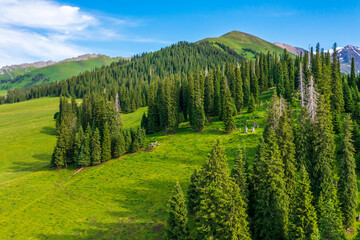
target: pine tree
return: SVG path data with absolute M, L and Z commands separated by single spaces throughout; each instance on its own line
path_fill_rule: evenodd
M 335 158 L 335 149 L 334 134 L 332 130 L 331 118 L 330 114 L 328 110 L 325 106 L 324 97 L 322 96 L 319 102 L 319 105 L 317 111 L 316 119 L 314 123 L 313 138 L 314 136 L 313 146 L 314 148 L 312 168 L 311 171 L 310 169 L 312 186 L 314 197 L 317 202 L 321 194 L 324 194 L 324 197 L 326 197 L 333 194 L 333 179 L 334 179 L 332 171 Z
M 95 129 L 92 135 L 91 142 L 91 149 L 92 147 L 91 156 L 91 161 L 92 165 L 97 165 L 101 163 L 101 148 L 100 137 L 100 133 L 98 128 L 95 128 Z
M 332 95 L 331 99 L 332 111 L 335 114 L 339 114 L 343 111 L 344 107 L 344 103 L 343 92 L 342 82 L 340 76 L 340 72 L 339 61 L 337 53 L 339 51 L 335 48 L 337 47 L 336 42 L 333 47 L 333 51 L 332 72 L 332 79 L 331 83 Z
M 132 152 L 132 153 L 137 151 L 143 147 L 145 143 L 146 134 L 144 129 L 140 127 L 133 127 L 135 128 L 131 128 L 130 133 L 131 131 L 131 138 L 132 142 L 131 143 L 130 152 Z
M 319 219 L 318 221 L 321 238 L 321 239 L 336 240 L 344 240 L 346 239 L 342 225 L 341 219 L 337 210 L 336 203 L 336 202 L 333 197 L 324 197 L 322 194 L 319 198 L 318 208 L 319 214 Z
M 310 122 L 310 118 L 306 107 L 303 107 L 301 110 L 299 121 L 296 133 L 296 152 L 298 164 L 297 167 L 301 166 L 303 164 L 306 168 L 307 171 L 312 171 L 312 162 L 311 160 L 313 147 L 312 146 L 313 137 L 312 134 L 312 126 Z
M 101 145 L 101 161 L 103 162 L 108 160 L 111 159 L 111 143 L 109 130 L 108 123 L 106 122 L 103 129 L 103 135 Z
M 191 124 L 194 131 L 200 131 L 204 128 L 205 124 L 205 116 L 204 107 L 202 102 L 200 89 L 197 83 L 196 85 L 194 92 L 194 96 L 192 108 L 192 116 L 193 120 Z
M 357 206 L 357 194 L 358 192 L 357 179 L 355 171 L 356 167 L 354 155 L 355 150 L 353 146 L 352 135 L 353 128 L 351 119 L 349 115 L 347 115 L 344 122 L 344 127 L 342 135 L 342 146 L 341 151 L 339 177 L 340 175 L 339 184 L 339 188 L 338 192 L 343 218 L 343 224 L 347 227 L 352 227 L 354 222 L 356 208 Z
M 189 213 L 194 214 L 195 214 L 199 206 L 199 188 L 198 184 L 199 180 L 199 175 L 196 169 L 195 169 L 193 174 L 192 174 L 190 182 L 187 193 L 188 203 L 188 207 Z
M 231 172 L 231 176 L 234 180 L 234 182 L 238 185 L 240 190 L 240 194 L 243 198 L 243 199 L 247 204 L 248 200 L 248 178 L 247 180 L 246 157 L 245 150 L 239 146 L 238 145 L 236 152 L 235 164 Z
M 349 85 L 350 87 L 354 87 L 356 84 L 356 78 L 355 67 L 354 58 L 352 58 L 351 63 L 351 70 L 349 78 Z
M 74 161 L 77 165 L 78 163 L 79 156 L 81 152 L 81 148 L 83 144 L 84 138 L 84 133 L 81 124 L 80 124 L 77 131 L 75 137 L 74 145 L 74 150 L 73 163 Z
M 214 108 L 214 74 L 212 70 L 211 69 L 205 79 L 204 100 L 204 110 L 207 116 L 209 116 L 213 114 Z
M 301 165 L 297 174 L 296 181 L 296 185 L 293 199 L 292 210 L 290 216 L 289 239 L 296 240 L 318 240 L 320 236 L 319 235 L 319 231 L 317 223 L 317 217 L 315 209 L 313 205 L 313 198 L 312 193 L 310 189 L 310 180 L 308 174 L 304 165 Z
M 143 128 L 146 129 L 147 132 L 149 132 L 147 126 L 148 121 L 145 111 L 142 117 L 141 124 L 142 129 Z
M 226 94 L 225 99 L 225 104 L 223 107 L 223 119 L 225 126 L 225 130 L 228 132 L 232 132 L 235 126 L 235 124 L 233 118 L 233 107 L 231 95 L 229 90 L 227 90 L 225 94 Z
M 214 144 L 212 151 L 199 174 L 201 176 L 199 181 L 200 195 L 199 208 L 196 214 L 197 238 L 202 239 L 250 239 L 250 235 L 248 230 L 247 215 L 245 211 L 245 204 L 240 194 L 240 189 L 231 179 L 228 171 L 223 147 L 219 139 Z
M 234 89 L 235 87 L 234 94 L 234 100 L 237 112 L 237 113 L 241 113 L 241 109 L 243 105 L 243 83 L 240 70 L 239 67 L 237 67 L 235 73 L 235 84 Z
M 280 157 L 280 154 L 274 129 L 270 127 L 266 141 L 261 140 L 255 162 L 254 162 L 252 178 L 253 190 L 251 201 L 253 214 L 252 218 L 253 230 L 253 235 L 255 239 L 262 239 L 266 240 L 275 239 L 287 239 L 289 210 L 289 199 L 286 190 L 286 184 L 284 178 L 283 162 Z
M 249 101 L 248 108 L 248 113 L 250 113 L 254 112 L 256 108 L 255 105 L 255 100 L 253 95 L 251 94 Z
M 187 216 L 187 210 L 184 196 L 181 187 L 178 182 L 177 182 L 175 186 L 175 189 L 172 197 L 170 198 L 169 203 L 169 207 L 170 207 L 167 230 L 167 235 L 168 239 L 173 239 L 184 240 L 189 239 L 189 232 L 187 224 L 188 221 Z
M 113 129 L 111 145 L 112 143 L 112 156 L 113 158 L 117 158 L 121 156 L 125 153 L 125 142 L 124 137 L 120 128 L 115 128 L 116 129 Z
M 78 159 L 78 165 L 81 166 L 90 166 L 91 162 L 91 129 L 89 123 L 86 129 L 83 142 Z
M 286 185 L 286 190 L 289 197 L 291 198 L 295 187 L 295 175 L 296 169 L 295 162 L 296 164 L 295 155 L 294 133 L 292 120 L 288 116 L 287 111 L 283 111 L 282 115 L 280 118 L 279 127 L 276 132 L 277 132 L 278 141 L 280 153 L 280 156 L 283 162 L 284 166 L 284 174 Z

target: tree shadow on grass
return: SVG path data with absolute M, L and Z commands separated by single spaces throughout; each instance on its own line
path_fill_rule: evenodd
M 123 211 L 108 211 L 104 213 L 112 217 L 110 222 L 101 222 L 95 215 L 86 219 L 85 228 L 79 227 L 75 227 L 71 230 L 72 234 L 41 234 L 36 237 L 40 239 L 57 239 L 61 240 L 70 239 L 109 239 L 113 240 L 151 239 L 165 239 L 165 224 L 167 217 L 167 200 L 172 193 L 172 190 L 176 180 L 172 181 L 163 181 L 159 179 L 151 180 L 147 180 L 143 179 L 139 187 L 132 188 L 131 184 L 128 186 L 122 186 L 117 189 L 121 198 L 115 200 Z M 185 186 L 184 182 L 181 186 Z
M 36 154 L 32 156 L 32 157 L 40 161 L 28 162 L 23 162 L 19 161 L 15 162 L 12 162 L 12 166 L 9 168 L 13 171 L 11 172 L 34 172 L 46 170 L 51 170 L 49 169 L 49 165 L 51 158 L 51 154 Z
M 56 135 L 56 128 L 54 127 L 43 127 L 40 132 L 40 133 L 50 135 Z

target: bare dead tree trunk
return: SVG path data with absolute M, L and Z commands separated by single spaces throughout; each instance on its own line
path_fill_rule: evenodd
M 306 107 L 307 107 L 310 118 L 311 123 L 313 124 L 315 120 L 316 116 L 316 112 L 318 99 L 318 94 L 314 85 L 314 80 L 312 76 L 311 76 L 309 81 L 309 85 L 307 89 L 307 103 Z
M 300 89 L 301 101 L 301 107 L 304 107 L 305 106 L 304 97 L 304 90 L 305 92 L 304 85 L 303 72 L 302 68 L 302 64 L 300 62 L 299 69 L 299 85 Z

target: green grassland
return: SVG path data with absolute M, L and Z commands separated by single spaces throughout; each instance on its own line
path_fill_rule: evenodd
M 104 65 L 108 65 L 119 59 L 116 58 L 111 58 L 107 56 L 102 55 L 98 57 L 80 61 L 73 61 L 60 63 L 41 68 L 33 68 L 26 73 L 25 77 L 13 83 L 10 81 L 0 84 L 0 89 L 17 88 L 24 87 L 30 85 L 36 85 L 41 84 L 47 82 L 59 81 L 76 75 L 87 70 L 91 70 L 97 67 L 100 67 Z M 38 81 L 33 81 L 32 79 L 39 74 L 43 74 L 43 76 L 49 80 L 45 82 L 43 78 Z M 12 72 L 17 76 L 25 74 L 23 69 Z M 10 79 L 9 75 L 1 75 L 0 80 L 6 79 Z
M 266 115 L 266 103 L 272 95 L 272 91 L 259 95 L 263 105 L 254 113 L 245 113 L 235 117 L 236 125 L 242 127 L 229 134 L 224 132 L 224 124 L 216 118 L 212 119 L 203 131 L 195 133 L 190 127 L 188 122 L 182 123 L 176 133 L 166 135 L 162 132 L 148 136 L 147 143 L 157 141 L 159 145 L 150 151 L 145 148 L 139 152 L 106 162 L 98 166 L 80 169 L 72 168 L 58 170 L 49 168 L 49 162 L 56 139 L 53 115 L 58 109 L 58 98 L 42 98 L 14 104 L 0 105 L 0 239 L 163 239 L 167 217 L 167 203 L 175 183 L 178 180 L 186 192 L 190 177 L 194 170 L 201 167 L 210 151 L 215 138 L 221 138 L 224 144 L 230 168 L 233 164 L 237 144 L 245 144 L 249 161 L 253 162 L 259 138 L 262 134 Z M 133 113 L 121 115 L 124 127 L 129 127 L 138 125 L 146 108 L 142 108 Z M 260 126 L 255 133 L 244 134 L 244 125 L 251 126 L 255 120 Z
M 265 116 L 265 104 L 254 114 L 243 114 L 236 117 L 237 126 L 242 125 L 242 132 L 237 130 L 230 134 L 225 134 L 223 123 L 214 118 L 202 132 L 194 133 L 187 122 L 182 123 L 176 134 L 165 135 L 161 132 L 148 137 L 147 142 L 157 141 L 160 145 L 151 151 L 144 150 L 104 163 L 99 166 L 86 168 L 77 173 L 78 169 L 73 168 L 58 170 L 49 168 L 49 162 L 56 139 L 53 116 L 58 108 L 58 98 L 43 98 L 19 103 L 0 106 L 0 230 L 0 239 L 159 239 L 163 236 L 167 215 L 167 201 L 177 180 L 186 188 L 193 170 L 201 167 L 210 151 L 215 138 L 222 138 L 227 151 L 230 167 L 233 163 L 236 146 L 243 142 L 247 147 L 250 160 L 254 157 L 259 136 L 262 134 Z M 121 115 L 125 127 L 140 125 L 142 115 L 146 108 L 142 108 L 134 113 Z M 254 134 L 244 134 L 245 120 L 250 127 L 253 119 L 261 125 Z M 261 96 L 263 102 L 271 97 L 271 91 Z
M 33 67 L 29 67 L 27 68 L 21 69 L 17 69 L 13 71 L 10 72 L 11 76 L 15 78 L 17 76 L 25 74 L 30 72 L 35 69 L 37 68 Z M 6 80 L 10 79 L 10 76 L 7 74 L 3 74 L 1 75 L 0 76 L 0 80 Z
M 207 41 L 218 47 L 215 43 L 221 43 L 237 52 L 238 54 L 243 55 L 248 58 L 253 58 L 256 56 L 251 52 L 243 50 L 245 49 L 251 49 L 259 53 L 267 53 L 269 50 L 271 53 L 275 52 L 279 54 L 282 54 L 284 50 L 281 48 L 273 44 L 255 36 L 245 33 L 237 31 L 233 31 L 228 33 L 217 38 L 207 38 L 200 41 Z

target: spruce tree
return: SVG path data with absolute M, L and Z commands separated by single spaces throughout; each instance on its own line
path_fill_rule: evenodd
M 120 128 L 116 128 L 112 131 L 114 131 L 112 134 L 112 142 L 111 140 L 112 147 L 110 148 L 114 149 L 112 151 L 112 156 L 113 158 L 117 158 L 121 156 L 125 153 L 125 142 L 124 137 Z
M 195 214 L 199 206 L 199 192 L 200 190 L 198 185 L 199 181 L 199 177 L 200 177 L 196 169 L 195 168 L 194 172 L 191 177 L 190 182 L 187 193 L 188 205 L 188 209 L 189 213 L 194 214 Z
M 331 83 L 332 95 L 331 99 L 332 111 L 335 114 L 339 114 L 343 111 L 344 107 L 343 89 L 341 80 L 340 73 L 339 61 L 337 53 L 338 50 L 335 48 L 337 47 L 336 42 L 333 47 L 333 51 L 332 70 L 331 68 L 332 74 L 332 79 Z
M 277 130 L 278 143 L 279 145 L 280 155 L 284 165 L 284 174 L 286 185 L 286 190 L 289 197 L 291 198 L 295 187 L 295 179 L 296 165 L 295 154 L 294 133 L 292 120 L 288 116 L 287 111 L 283 111 L 281 118 L 280 116 L 279 126 Z
M 268 135 L 265 141 L 261 140 L 256 159 L 254 163 L 252 178 L 253 190 L 251 201 L 253 216 L 252 215 L 253 235 L 255 239 L 262 239 L 266 240 L 277 239 L 287 239 L 289 210 L 289 199 L 286 190 L 286 183 L 284 177 L 284 167 L 281 158 L 274 129 L 271 127 L 268 131 Z
M 235 73 L 235 84 L 234 89 L 235 87 L 234 94 L 234 100 L 237 112 L 237 113 L 241 113 L 241 109 L 243 105 L 243 83 L 240 70 L 239 67 L 237 67 Z
M 200 131 L 204 128 L 205 124 L 205 116 L 204 107 L 202 102 L 201 93 L 198 84 L 195 85 L 197 85 L 194 91 L 194 96 L 192 108 L 192 116 L 193 120 L 192 123 L 192 127 L 194 130 L 195 131 Z
M 291 210 L 290 219 L 289 235 L 288 239 L 297 240 L 318 240 L 320 236 L 317 221 L 317 216 L 315 208 L 313 205 L 313 198 L 312 193 L 310 189 L 310 180 L 308 174 L 304 165 L 302 164 L 299 169 L 296 179 L 296 184 L 295 191 L 293 197 L 293 202 Z
M 75 136 L 74 147 L 74 153 L 73 160 L 77 165 L 78 163 L 79 156 L 81 152 L 81 148 L 83 144 L 84 138 L 84 133 L 81 124 L 80 124 L 77 131 Z
M 223 107 L 223 119 L 225 126 L 225 130 L 228 132 L 232 132 L 235 126 L 235 124 L 233 118 L 233 107 L 231 95 L 229 90 L 227 90 L 225 94 L 226 94 L 225 99 L 225 104 Z
M 342 136 L 342 143 L 340 160 L 339 167 L 339 175 L 340 177 L 338 186 L 339 186 L 338 192 L 343 219 L 343 224 L 347 227 L 351 227 L 353 226 L 357 204 L 358 190 L 356 173 L 355 172 L 356 167 L 354 155 L 355 150 L 353 146 L 352 134 L 353 128 L 351 119 L 349 115 L 347 115 L 344 122 L 344 126 Z
M 339 213 L 337 210 L 336 202 L 333 197 L 326 197 L 322 195 L 319 198 L 318 209 L 319 215 L 319 219 L 318 221 L 321 239 L 336 240 L 345 240 L 345 234 L 342 226 L 341 217 L 340 218 Z
M 227 161 L 224 153 L 224 149 L 220 140 L 216 140 L 212 151 L 199 174 L 201 176 L 199 182 L 200 196 L 199 207 L 195 219 L 197 228 L 196 230 L 198 239 L 250 239 L 247 220 L 247 215 L 245 209 L 245 204 L 241 196 L 239 187 L 231 180 L 227 166 Z
M 317 203 L 321 193 L 326 197 L 333 194 L 333 181 L 334 177 L 332 172 L 333 166 L 335 159 L 335 149 L 334 134 L 332 130 L 331 116 L 325 104 L 323 95 L 319 102 L 316 117 L 314 124 L 313 136 L 314 138 L 313 144 L 314 150 L 312 162 L 312 169 L 310 169 L 312 186 L 314 197 Z
M 148 130 L 147 124 L 148 126 L 148 121 L 145 111 L 142 117 L 141 124 L 142 129 L 143 128 L 146 129 L 146 132 L 150 132 Z
M 108 123 L 106 122 L 103 128 L 103 133 L 101 145 L 101 161 L 103 162 L 108 160 L 111 159 L 111 142 L 109 130 Z
M 98 128 L 95 128 L 95 129 L 92 135 L 91 142 L 91 149 L 92 147 L 91 156 L 91 161 L 92 165 L 97 165 L 101 163 L 101 148 L 100 137 L 100 133 Z
M 211 69 L 205 79 L 204 94 L 204 110 L 206 115 L 209 116 L 213 114 L 214 104 L 214 73 Z
M 296 147 L 297 163 L 298 161 L 297 167 L 301 166 L 302 164 L 306 167 L 307 171 L 312 171 L 312 152 L 313 148 L 312 143 L 313 138 L 312 133 L 312 126 L 310 122 L 310 118 L 306 107 L 303 107 L 301 110 L 299 121 L 296 132 Z
M 255 104 L 255 100 L 253 95 L 251 94 L 248 105 L 248 113 L 250 113 L 254 112 L 256 108 Z
M 172 197 L 170 198 L 169 203 L 170 210 L 169 213 L 167 229 L 167 235 L 168 239 L 172 239 L 183 240 L 189 239 L 189 232 L 187 224 L 188 221 L 187 216 L 187 210 L 184 196 L 181 187 L 178 182 L 177 182 L 175 186 L 175 189 Z
M 78 165 L 81 166 L 90 166 L 91 162 L 91 129 L 89 123 L 86 129 L 83 142 L 83 146 L 81 148 L 78 160 Z
M 240 194 L 243 198 L 243 199 L 247 204 L 248 200 L 248 184 L 246 164 L 246 156 L 244 148 L 238 146 L 236 152 L 235 163 L 233 168 L 231 172 L 231 176 L 234 180 L 235 183 L 239 186 Z

